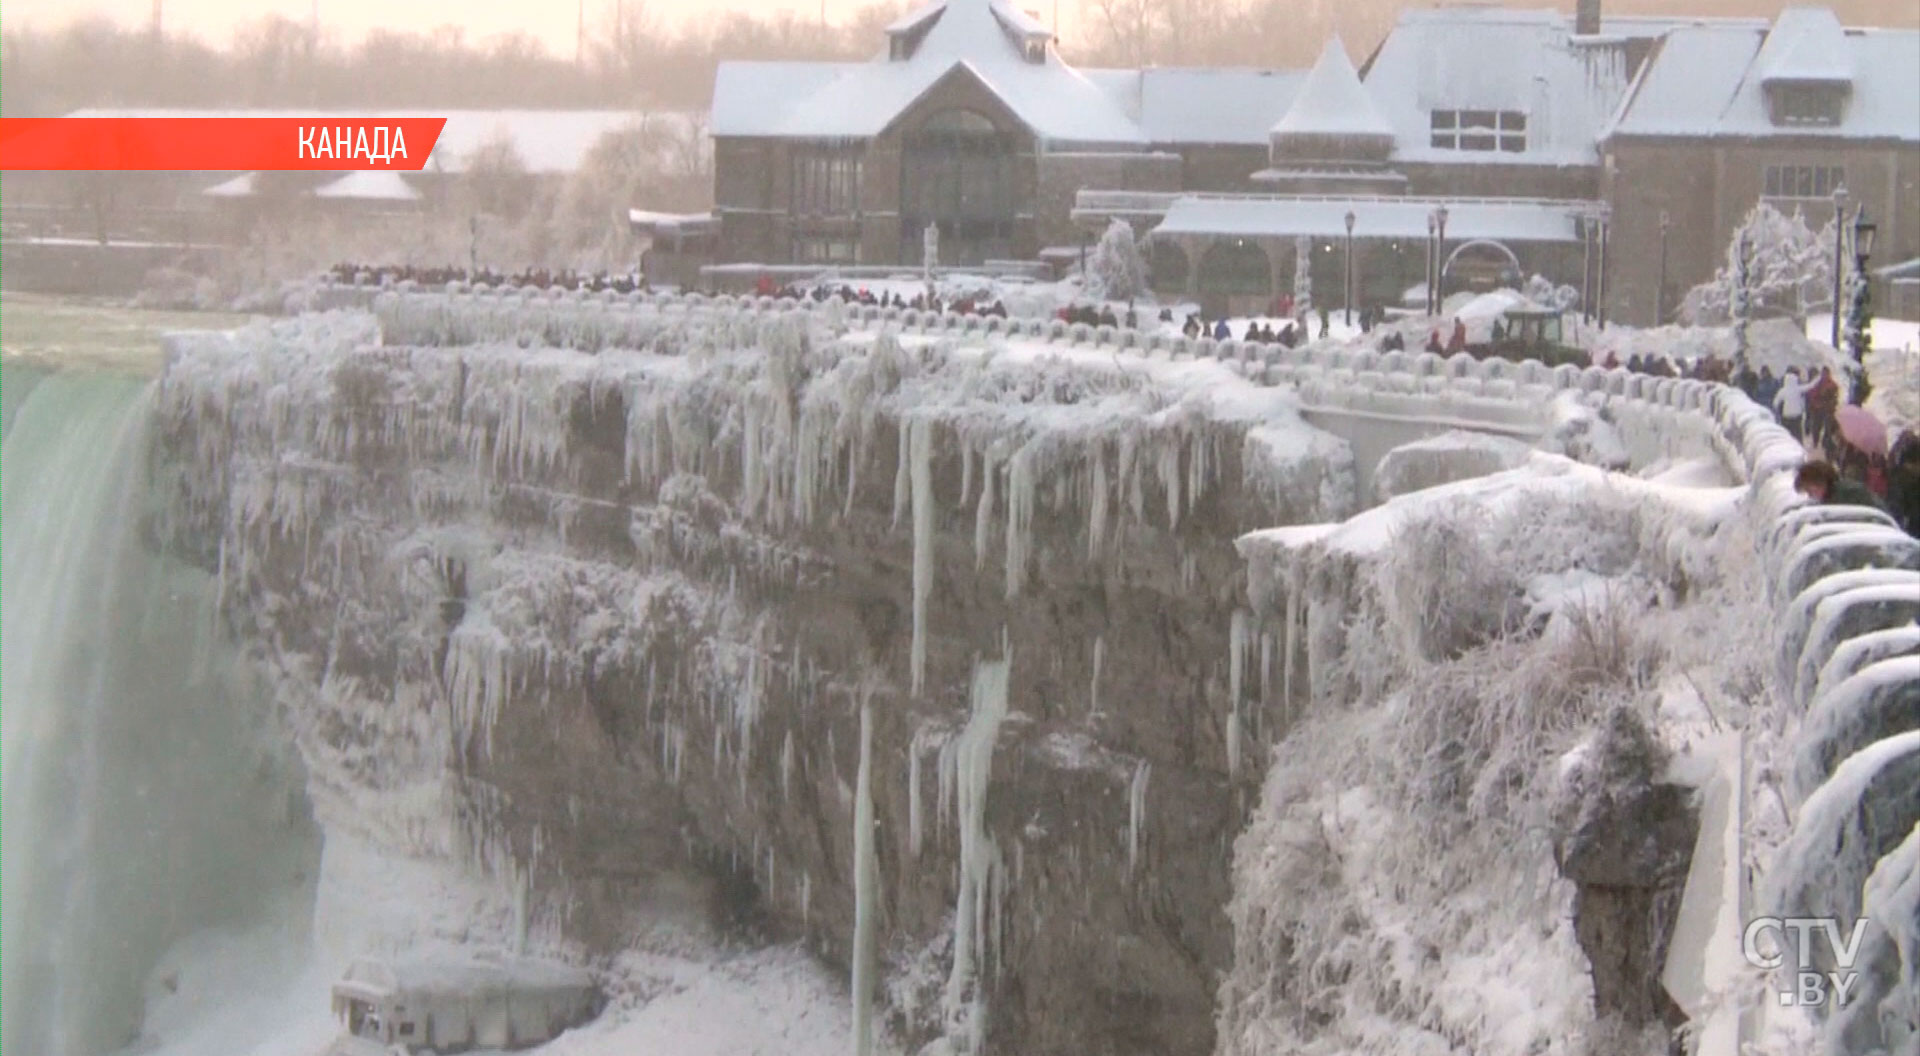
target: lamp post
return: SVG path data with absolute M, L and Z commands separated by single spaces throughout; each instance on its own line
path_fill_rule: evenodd
M 1867 269 L 1877 230 L 1876 225 L 1868 221 L 1863 206 L 1856 211 L 1853 226 L 1854 265 L 1847 330 L 1849 352 L 1856 364 L 1850 402 L 1857 405 L 1863 402 L 1868 394 L 1865 359 L 1871 348 L 1870 289 Z
M 1830 344 L 1836 349 L 1840 347 L 1841 324 L 1842 276 L 1844 265 L 1843 251 L 1846 225 L 1845 219 L 1848 196 L 1845 186 L 1836 188 L 1833 194 L 1835 241 L 1832 265 L 1831 327 Z
M 1610 235 L 1610 214 L 1604 205 L 1598 221 L 1598 237 L 1596 267 L 1596 300 L 1595 309 L 1596 325 L 1603 331 L 1607 322 L 1606 313 L 1608 265 L 1607 261 Z
M 1436 275 L 1436 257 L 1435 246 L 1437 238 L 1437 214 L 1430 211 L 1427 221 L 1428 235 L 1425 276 L 1426 314 L 1431 317 L 1437 314 L 1434 292 L 1437 284 Z
M 1437 224 L 1437 237 L 1435 253 L 1436 266 L 1436 292 L 1435 315 L 1444 310 L 1446 269 L 1445 256 L 1446 229 L 1449 217 L 1449 209 L 1443 204 L 1436 209 L 1435 213 Z
M 1671 221 L 1669 212 L 1663 209 L 1659 215 L 1660 246 L 1658 286 L 1656 292 L 1656 309 L 1654 326 L 1664 325 L 1666 315 L 1664 299 L 1666 285 L 1668 280 L 1668 250 Z
M 1344 295 L 1345 309 L 1345 323 L 1350 329 L 1353 323 L 1354 274 L 1353 265 L 1353 255 L 1354 243 L 1353 236 L 1356 220 L 1355 214 L 1350 209 L 1344 216 L 1346 234 Z

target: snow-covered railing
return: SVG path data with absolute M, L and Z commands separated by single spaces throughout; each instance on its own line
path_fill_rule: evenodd
M 679 348 L 686 342 L 686 324 L 757 327 L 770 316 L 817 314 L 845 328 L 953 338 L 1003 337 L 1073 349 L 1133 352 L 1147 358 L 1222 361 L 1255 382 L 1295 385 L 1309 408 L 1391 414 L 1396 399 L 1409 405 L 1401 411 L 1419 417 L 1412 405 L 1441 394 L 1454 403 L 1464 426 L 1477 422 L 1520 435 L 1545 428 L 1552 398 L 1564 392 L 1650 427 L 1631 431 L 1670 437 L 1695 431 L 1736 477 L 1745 481 L 1800 462 L 1800 446 L 1777 427 L 1763 438 L 1754 428 L 1774 420 L 1737 390 L 1688 379 L 1662 378 L 1599 368 L 1407 351 L 1385 352 L 1328 340 L 1290 348 L 1281 345 L 1066 323 L 1056 319 L 1024 319 L 776 297 L 645 292 L 621 293 L 454 284 L 429 290 L 402 281 L 371 299 L 389 345 L 454 345 L 485 341 L 592 351 L 609 348 Z

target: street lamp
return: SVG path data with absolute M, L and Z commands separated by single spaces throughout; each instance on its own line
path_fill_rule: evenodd
M 1663 209 L 1659 215 L 1660 247 L 1658 287 L 1656 293 L 1656 309 L 1654 325 L 1659 326 L 1665 323 L 1665 308 L 1664 297 L 1668 276 L 1668 250 L 1671 221 L 1669 212 Z
M 1427 221 L 1428 234 L 1425 282 L 1426 304 L 1426 315 L 1431 316 L 1437 315 L 1434 292 L 1437 284 L 1436 275 L 1436 266 L 1437 214 L 1430 211 Z
M 1436 298 L 1435 315 L 1444 309 L 1445 291 L 1445 251 L 1446 233 L 1449 211 L 1445 205 L 1440 205 L 1435 212 L 1437 224 L 1436 261 Z
M 1856 365 L 1852 386 L 1851 402 L 1857 405 L 1864 401 L 1868 393 L 1865 358 L 1871 349 L 1870 289 L 1867 269 L 1877 231 L 1876 225 L 1866 219 L 1864 205 L 1856 210 L 1853 227 L 1854 265 L 1847 332 L 1850 354 Z
M 1830 305 L 1831 323 L 1830 344 L 1837 349 L 1840 345 L 1841 325 L 1841 309 L 1843 258 L 1843 248 L 1845 243 L 1846 213 L 1848 194 L 1843 184 L 1833 191 L 1835 241 L 1832 265 L 1832 293 Z
M 1352 303 L 1354 294 L 1353 255 L 1353 236 L 1356 220 L 1355 214 L 1349 209 L 1344 218 L 1347 239 L 1345 253 L 1345 280 L 1344 293 L 1346 325 L 1351 328 L 1353 321 Z

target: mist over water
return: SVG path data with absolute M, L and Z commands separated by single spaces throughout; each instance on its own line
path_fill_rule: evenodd
M 0 897 L 4 1051 L 51 1056 L 98 1056 L 137 1041 L 154 968 L 173 943 L 208 927 L 248 924 L 290 893 L 311 888 L 319 838 L 301 793 L 302 775 L 284 734 L 276 734 L 266 694 L 250 689 L 216 624 L 214 581 L 206 572 L 162 557 L 143 541 L 150 502 L 146 460 L 151 387 L 137 378 L 7 368 L 1 516 L 3 543 L 0 678 L 5 849 Z

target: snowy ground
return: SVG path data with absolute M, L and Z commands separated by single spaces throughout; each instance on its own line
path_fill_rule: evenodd
M 315 907 L 291 900 L 275 919 L 245 933 L 202 933 L 175 948 L 155 972 L 144 1040 L 122 1056 L 325 1056 L 342 1033 L 329 1012 L 329 990 L 350 957 L 385 952 L 468 954 L 502 948 L 509 910 L 504 892 L 446 865 L 397 859 L 346 838 L 329 844 Z M 850 1005 L 844 985 L 804 951 L 790 946 L 739 951 L 715 941 L 692 922 L 662 918 L 627 952 L 596 967 L 609 1005 L 599 1018 L 525 1054 L 557 1056 L 845 1056 L 851 1031 Z M 894 1056 L 885 1046 L 875 1056 Z

